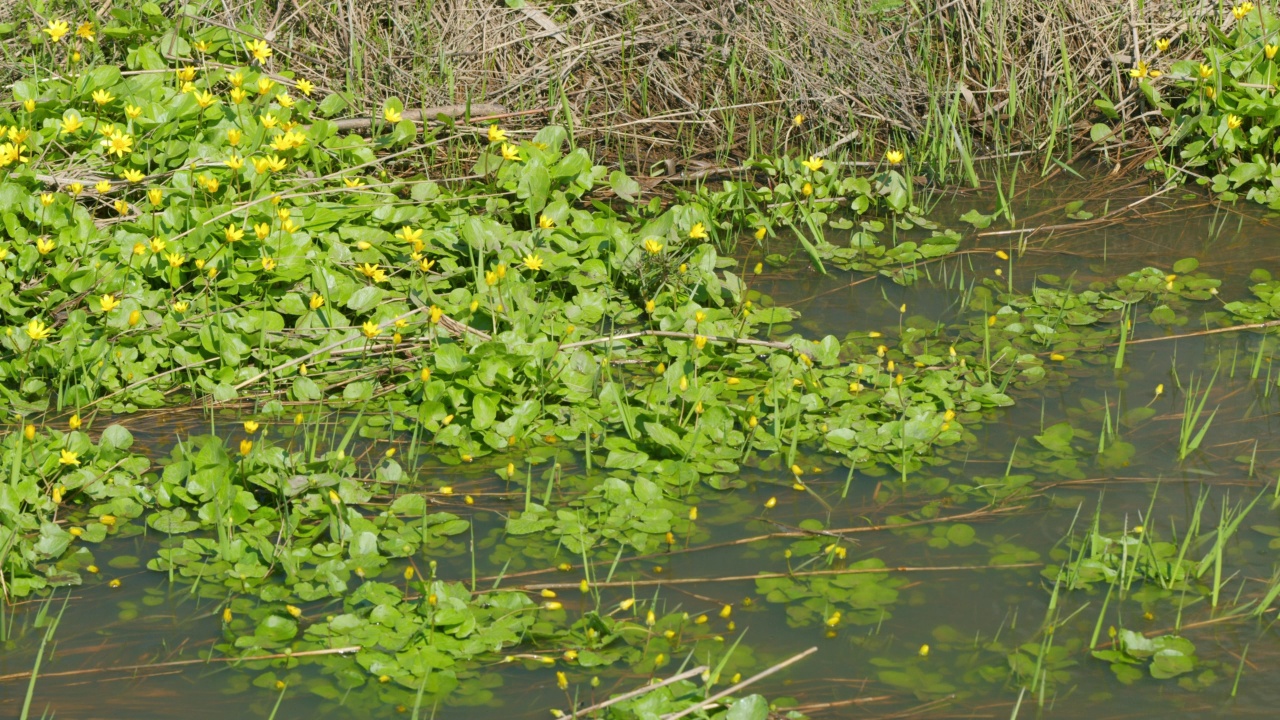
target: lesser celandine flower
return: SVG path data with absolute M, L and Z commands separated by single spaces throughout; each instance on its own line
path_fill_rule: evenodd
M 399 123 L 402 119 L 402 113 L 394 107 L 389 106 L 384 109 L 384 119 L 389 123 Z
M 285 108 L 290 108 L 294 106 L 295 100 L 286 93 L 282 92 L 276 95 L 275 101 Z
M 110 181 L 106 180 L 101 180 L 94 185 L 95 189 L 98 193 L 103 194 L 108 193 L 111 189 L 111 185 Z
M 161 188 L 157 187 L 152 187 L 147 192 L 147 197 L 153 206 L 159 206 L 163 198 L 163 192 Z
M 238 146 L 242 138 L 242 131 L 233 127 L 232 129 L 227 130 L 226 138 L 229 145 L 233 147 Z
M 233 87 L 229 95 L 233 104 L 238 105 L 244 103 L 247 98 L 247 93 L 242 87 Z
M 542 213 L 539 218 L 538 224 L 541 229 L 552 229 L 556 227 L 555 220 Z
M 165 257 L 168 263 L 171 268 L 178 268 L 184 263 L 185 259 L 183 255 L 175 252 L 166 253 Z
M 189 303 L 185 301 L 179 301 L 172 304 L 172 308 L 179 313 L 185 313 L 189 307 Z
M 890 165 L 897 165 L 902 163 L 905 156 L 902 151 L 890 149 L 892 150 L 887 151 L 885 157 Z
M 39 341 L 44 340 L 52 335 L 53 329 L 37 319 L 32 319 L 25 328 L 25 332 L 30 339 L 34 341 Z M 29 425 L 32 433 L 34 433 L 34 427 Z
M 110 137 L 101 141 L 101 145 L 107 149 L 106 152 L 120 157 L 132 151 L 133 143 L 132 137 L 123 133 L 113 133 Z
M 91 96 L 95 103 L 100 106 L 104 106 L 114 100 L 114 96 L 105 89 L 98 89 L 93 92 Z
M 95 31 L 92 23 L 86 21 L 82 23 L 77 27 L 76 36 L 86 41 L 91 42 L 95 41 Z
M 315 86 L 308 80 L 304 79 L 298 79 L 295 84 L 296 88 L 306 96 L 310 96 Z
M 238 171 L 242 169 L 244 165 L 243 158 L 237 155 L 233 155 L 225 161 L 226 166 L 233 171 Z
M 246 439 L 242 439 L 239 444 L 239 451 L 240 455 L 244 456 L 248 455 L 251 451 L 253 446 L 253 441 Z
M 501 155 L 505 161 L 520 161 L 520 156 L 518 150 L 515 146 L 505 143 L 503 143 L 501 147 Z
M 83 123 L 78 115 L 71 113 L 64 115 L 60 122 L 60 132 L 64 134 L 73 133 L 83 127 Z
M 363 184 L 361 179 L 357 178 L 343 177 L 343 184 L 348 188 L 354 188 L 359 187 Z
M 105 294 L 101 296 L 100 301 L 102 312 L 107 313 L 119 306 L 120 302 L 113 294 Z
M 70 184 L 68 187 L 69 192 L 74 196 L 77 196 L 82 193 L 84 189 L 84 185 L 78 181 Z
M 40 193 L 40 199 L 41 205 L 45 207 L 51 206 L 55 200 L 55 196 L 51 193 Z
M 67 21 L 59 19 L 48 21 L 47 26 L 41 30 L 55 43 L 60 42 L 65 35 L 69 32 L 69 25 Z
M 137 119 L 142 114 L 142 107 L 128 104 L 125 109 L 126 116 L 130 119 Z
M 525 267 L 531 271 L 536 272 L 542 269 L 545 260 L 535 253 L 532 253 L 523 257 L 522 261 Z
M 207 109 L 218 102 L 218 98 L 211 93 L 203 91 L 196 94 L 196 103 L 203 109 Z
M 264 240 L 270 235 L 270 225 L 267 223 L 259 223 L 254 225 L 255 236 L 260 240 Z
M 313 293 L 309 301 L 309 306 L 311 310 L 317 310 L 325 304 L 325 299 L 318 294 Z
M 1198 74 L 1201 79 L 1208 79 L 1214 75 L 1214 68 L 1203 63 L 1198 65 Z
M 1242 123 L 1242 118 L 1233 114 L 1228 114 L 1227 117 L 1226 122 L 1228 129 L 1233 130 L 1238 129 Z
M 55 248 L 55 243 L 52 239 L 45 237 L 37 238 L 36 245 L 38 252 L 42 255 L 48 254 L 50 252 Z
M 268 272 L 272 271 L 276 268 L 277 264 L 275 260 L 268 256 L 264 256 L 261 261 L 263 269 Z
M 401 228 L 395 235 L 398 239 L 410 244 L 414 244 L 421 241 L 425 230 L 420 229 L 416 229 L 406 225 Z
M 812 172 L 816 172 L 822 168 L 824 164 L 824 160 L 816 156 L 811 156 L 806 160 L 805 160 L 800 163 L 807 169 Z
M 703 223 L 697 222 L 689 229 L 689 237 L 692 239 L 706 239 L 709 237 L 707 232 Z
M 265 95 L 273 88 L 275 84 L 273 80 L 265 76 L 260 76 L 256 84 L 256 89 L 259 95 Z
M 245 43 L 245 49 L 259 63 L 264 62 L 272 55 L 273 51 L 266 41 L 262 40 L 251 40 Z
M 131 183 L 139 183 L 145 178 L 145 174 L 139 170 L 130 168 L 125 170 L 121 173 L 121 177 Z
M 801 126 L 804 122 L 806 118 L 803 114 L 796 114 L 793 119 L 793 125 L 797 127 Z
M 643 247 L 649 254 L 654 255 L 660 253 L 663 249 L 664 245 L 655 238 L 651 237 L 645 239 L 643 242 Z
M 1256 8 L 1254 4 L 1255 3 L 1246 1 L 1232 8 L 1232 13 L 1236 20 L 1241 20 Z

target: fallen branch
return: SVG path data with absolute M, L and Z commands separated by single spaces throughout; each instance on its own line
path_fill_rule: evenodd
M 450 118 L 466 117 L 478 117 L 494 115 L 501 115 L 507 113 L 506 107 L 492 103 L 477 103 L 469 105 L 454 105 L 427 107 L 418 109 L 407 109 L 402 112 L 402 118 L 408 120 L 421 123 L 435 118 L 442 115 Z M 339 131 L 368 130 L 374 123 L 376 119 L 370 117 L 340 119 L 334 122 Z
M 644 686 L 578 711 L 569 716 L 570 720 L 598 711 L 613 705 L 642 695 L 682 680 L 698 675 L 707 670 L 708 666 L 702 665 L 686 671 L 671 677 L 658 683 Z
M 653 330 L 645 330 L 597 338 L 569 343 L 561 345 L 559 349 L 564 350 L 642 337 L 663 337 L 692 340 L 700 336 L 693 333 Z M 703 336 L 707 341 L 726 344 L 735 344 L 766 347 L 805 354 L 797 349 L 789 342 L 759 340 L 751 338 L 744 338 L 713 336 Z
M 1043 563 L 1019 563 L 1015 564 L 980 566 L 936 566 L 914 567 L 907 566 L 887 567 L 855 568 L 794 572 L 780 572 L 718 577 L 652 579 L 592 583 L 593 587 L 603 588 L 610 587 L 632 587 L 665 585 L 731 582 L 794 577 L 869 574 L 885 574 L 895 572 L 938 572 L 968 570 L 999 570 L 1038 567 Z M 520 590 L 531 591 L 546 589 L 574 589 L 580 586 L 580 582 L 561 582 L 557 583 L 541 583 L 524 586 Z
M 815 646 L 773 666 L 714 695 L 677 713 L 670 714 L 663 716 L 662 720 L 676 720 L 702 709 L 731 694 L 779 671 L 795 663 L 816 652 L 819 649 Z
M 352 653 L 361 650 L 361 646 L 350 646 L 346 647 L 247 657 L 223 657 L 183 660 L 152 664 L 143 664 L 108 667 L 102 667 L 54 672 L 41 672 L 39 678 L 73 676 L 106 672 L 121 672 L 194 665 L 221 662 L 227 663 L 246 662 Z M 31 676 L 31 671 L 0 675 L 0 682 L 27 678 Z

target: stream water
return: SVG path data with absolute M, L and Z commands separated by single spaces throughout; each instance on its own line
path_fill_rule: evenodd
M 1280 367 L 1272 368 L 1274 337 L 1237 332 L 1129 344 L 1122 371 L 1100 363 L 1068 367 L 1068 379 L 1013 392 L 1017 404 L 968 428 L 980 438 L 977 449 L 947 452 L 903 481 L 892 468 L 876 476 L 805 459 L 808 493 L 792 491 L 777 468 L 745 470 L 745 486 L 726 493 L 699 489 L 700 529 L 688 551 L 618 564 L 619 577 L 668 583 L 637 586 L 637 596 L 659 596 L 666 609 L 708 614 L 708 627 L 730 644 L 742 636 L 725 672 L 749 675 L 814 646 L 816 654 L 750 687 L 779 704 L 819 717 L 1032 717 L 1086 718 L 1274 716 L 1280 693 L 1269 672 L 1280 653 L 1273 612 L 1232 619 L 1230 612 L 1269 589 L 1276 566 L 1269 526 L 1278 525 L 1272 499 L 1280 462 Z M 412 714 L 412 693 L 389 687 L 377 703 L 346 697 L 341 656 L 243 664 L 201 659 L 223 637 L 217 604 L 145 566 L 159 541 L 155 532 L 119 538 L 95 550 L 101 574 L 49 603 L 30 601 L 8 609 L 0 657 L 0 716 L 18 718 L 43 636 L 41 616 L 62 613 L 61 624 L 44 654 L 31 698 L 32 717 L 107 718 L 339 717 L 386 718 Z M 1223 284 L 1222 301 L 1246 295 L 1252 270 L 1277 268 L 1274 228 L 1263 216 L 1227 214 L 1194 195 L 1152 204 L 1146 220 L 1033 235 L 1011 265 L 977 252 L 938 261 L 911 287 L 839 272 L 819 277 L 797 256 L 789 266 L 753 280 L 756 290 L 802 313 L 793 330 L 812 336 L 896 329 L 901 323 L 950 321 L 965 311 L 961 287 L 1002 268 L 1002 279 L 1027 288 L 1039 273 L 1071 279 L 1078 286 L 1191 256 Z M 1137 581 L 1123 598 L 1104 581 L 1083 589 L 1054 588 L 1053 570 L 1072 558 L 1070 537 L 1084 537 L 1096 517 L 1102 535 L 1178 539 L 1199 514 L 1205 527 L 1264 493 L 1224 548 L 1221 599 L 1185 596 Z M 503 517 L 522 500 L 488 471 L 427 466 L 421 481 L 456 488 L 448 509 L 474 521 L 474 555 L 465 534 L 433 554 L 443 576 L 489 584 L 502 572 Z M 551 667 L 529 661 L 488 667 L 439 702 L 428 699 L 422 718 L 547 718 L 549 709 L 570 707 Z M 870 528 L 849 537 L 847 563 L 877 559 L 894 572 L 786 578 L 795 543 L 826 543 L 822 536 L 735 541 L 802 528 Z M 1193 669 L 1158 679 L 1140 661 L 1136 678 L 1089 653 L 1110 648 L 1112 626 L 1153 636 L 1179 635 L 1194 644 Z M 120 417 L 156 461 L 167 456 L 176 439 L 210 430 L 200 411 Z M 1212 421 L 1198 451 L 1178 462 L 1185 392 L 1193 375 L 1208 388 Z M 647 677 L 602 667 L 571 672 L 572 692 L 583 706 L 646 683 Z M 1067 222 L 1060 214 L 1034 219 L 1036 211 L 1093 189 L 1084 184 L 1060 184 L 1023 201 L 1019 226 Z M 944 500 L 946 486 L 973 482 L 990 477 L 994 492 L 1010 492 L 1013 499 L 993 508 Z M 1065 421 L 1075 430 L 1074 451 L 1050 458 L 1036 436 Z M 1019 234 L 980 236 L 976 247 L 1017 249 Z M 1114 422 L 1106 467 L 1094 460 L 1108 415 Z M 975 205 L 965 198 L 936 209 L 944 220 Z M 827 623 L 831 596 L 850 606 L 839 623 Z M 574 590 L 561 592 L 571 613 L 587 600 Z M 1167 331 L 1140 325 L 1134 338 L 1153 341 Z M 602 602 L 615 606 L 631 589 L 608 588 Z M 379 454 L 389 445 L 366 439 L 357 451 Z M 684 658 L 674 658 L 653 677 L 672 676 Z M 533 561 L 506 566 L 507 573 L 545 567 Z M 806 560 L 790 569 L 805 573 L 828 566 Z M 1180 334 L 1202 329 L 1196 309 Z M 303 608 L 305 618 L 333 611 L 320 604 Z M 1188 552 L 1197 561 L 1210 551 L 1203 542 Z M 716 611 L 731 603 L 733 628 Z M 895 530 L 874 528 L 904 520 L 915 524 Z M 532 580 L 564 581 L 552 570 Z M 752 579 L 761 572 L 781 575 L 769 582 Z M 228 435 L 229 416 L 213 429 Z M 1102 201 L 1085 207 L 1104 214 Z

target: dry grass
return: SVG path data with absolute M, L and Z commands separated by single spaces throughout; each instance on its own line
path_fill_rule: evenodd
M 878 158 L 888 143 L 914 149 L 917 160 L 944 165 L 985 155 L 1024 152 L 1071 157 L 1065 141 L 1096 113 L 1092 100 L 1107 97 L 1130 119 L 1143 111 L 1125 70 L 1136 59 L 1153 57 L 1157 36 L 1180 37 L 1190 27 L 1230 20 L 1229 10 L 1214 0 L 1156 0 L 1117 2 L 1090 0 L 944 0 L 908 3 L 897 0 L 528 0 L 518 9 L 498 0 L 284 0 L 248 2 L 208 0 L 188 15 L 190 23 L 244 28 L 256 24 L 300 74 L 351 94 L 355 107 L 373 109 L 389 96 L 400 96 L 409 106 L 494 101 L 513 111 L 535 111 L 522 116 L 530 127 L 549 121 L 571 122 L 577 139 L 645 171 L 665 157 L 687 158 L 693 169 L 755 154 L 839 147 L 855 158 Z M 1192 52 L 1199 39 L 1182 36 L 1178 47 Z M 791 122 L 796 113 L 808 118 L 800 127 Z

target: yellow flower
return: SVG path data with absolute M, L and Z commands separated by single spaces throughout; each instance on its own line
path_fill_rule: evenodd
M 240 71 L 236 71 L 235 73 L 228 75 L 226 79 L 231 86 L 235 88 L 239 88 L 242 87 L 244 80 L 244 74 Z
M 196 94 L 196 103 L 203 109 L 207 109 L 218 102 L 218 98 L 211 93 L 203 91 Z
M 416 229 L 406 225 L 401 228 L 394 236 L 406 243 L 414 244 L 422 240 L 424 232 L 422 229 Z
M 1280 49 L 1280 45 L 1272 44 L 1265 44 L 1264 47 L 1264 53 L 1267 59 L 1274 59 L 1275 56 Z
M 179 81 L 185 83 L 193 81 L 196 75 L 196 68 L 189 66 L 185 66 L 174 71 Z
M 176 312 L 181 313 L 185 313 L 189 307 L 189 303 L 185 301 L 181 301 L 173 303 L 172 307 Z
M 238 129 L 232 128 L 227 131 L 227 143 L 233 147 L 238 146 L 242 138 L 242 131 Z
M 297 225 L 291 218 L 287 218 L 282 221 L 281 229 L 287 233 L 292 233 L 300 229 L 301 226 Z
M 515 146 L 505 143 L 503 143 L 501 147 L 501 154 L 504 160 L 517 162 L 521 160 L 518 150 Z
M 402 119 L 402 113 L 393 107 L 389 106 L 384 109 L 384 119 L 389 123 L 399 123 Z
M 484 278 L 487 285 L 490 286 L 496 285 L 499 279 L 497 273 L 492 271 L 485 271 Z
M 698 350 L 702 350 L 706 346 L 707 342 L 707 337 L 702 335 L 695 335 L 694 342 L 695 345 Z
M 541 214 L 539 218 L 538 224 L 541 229 L 551 229 L 556 227 L 555 221 L 551 218 L 544 214 Z
M 67 21 L 59 19 L 55 20 L 50 20 L 46 26 L 42 31 L 48 35 L 51 41 L 55 43 L 60 42 L 63 37 L 69 32 L 69 25 Z
M 239 444 L 239 453 L 243 456 L 247 456 L 251 452 L 254 442 L 248 439 L 242 439 Z
M 1208 79 L 1212 77 L 1215 69 L 1202 63 L 1198 66 L 1198 74 L 1201 79 Z
M 703 223 L 697 222 L 689 229 L 689 237 L 692 239 L 706 239 L 709 237 L 707 232 Z
M 70 430 L 76 430 L 80 428 L 82 424 L 81 416 L 78 413 L 71 416 L 68 421 L 68 426 Z
M 811 172 L 815 172 L 823 168 L 824 160 L 815 156 L 811 156 L 806 160 L 800 163 Z
M 163 198 L 163 192 L 161 188 L 157 187 L 152 187 L 147 192 L 147 197 L 150 203 L 154 206 L 159 206 Z
M 168 263 L 171 268 L 178 268 L 184 263 L 185 259 L 182 254 L 174 252 L 175 253 L 167 253 L 165 257 Z
M 62 465 L 79 465 L 78 454 L 66 449 L 61 449 L 59 455 L 59 463 Z
M 1161 52 L 1164 52 L 1168 50 L 1171 43 L 1170 39 L 1166 38 L 1160 38 L 1155 41 L 1156 48 Z
M 93 42 L 95 38 L 95 31 L 93 25 L 88 21 L 82 23 L 77 27 L 76 36 L 90 42 Z
M 313 293 L 309 301 L 309 306 L 311 310 L 317 310 L 325 304 L 325 299 L 320 295 Z
M 283 108 L 290 108 L 294 106 L 295 100 L 286 93 L 280 92 L 275 99 Z
M 762 226 L 757 228 L 754 234 L 755 239 L 759 241 L 763 240 L 766 237 L 767 231 L 765 227 Z
M 1228 129 L 1233 130 L 1238 129 L 1242 123 L 1242 118 L 1233 114 L 1228 114 L 1227 117 L 1226 122 Z
M 295 85 L 300 92 L 309 97 L 314 89 L 314 85 L 309 81 L 305 79 L 299 79 Z
M 53 328 L 47 326 L 37 319 L 33 319 L 25 328 L 25 332 L 31 340 L 36 341 L 44 340 L 51 336 L 53 332 Z
M 765 509 L 771 509 L 775 507 L 777 503 L 776 497 L 770 497 L 764 504 Z
M 903 152 L 898 150 L 891 150 L 887 151 L 885 157 L 888 162 L 892 165 L 897 165 L 902 163 L 905 156 Z
M 557 671 L 556 676 L 557 683 L 557 687 L 561 690 L 566 690 L 568 687 L 568 680 L 566 674 L 562 671 Z
M 353 188 L 360 187 L 363 183 L 361 179 L 359 178 L 344 177 L 343 180 L 344 185 L 348 188 Z
M 41 255 L 47 254 L 53 250 L 55 246 L 55 242 L 51 238 L 42 237 L 37 239 L 36 244 L 37 249 Z
M 132 310 L 128 318 L 128 325 L 131 327 L 136 326 L 141 320 L 142 316 L 140 310 Z
M 105 294 L 101 296 L 100 300 L 102 312 L 107 313 L 119 306 L 120 301 L 111 294 Z
M 242 87 L 233 87 L 229 94 L 232 102 L 235 105 L 243 104 L 247 98 L 247 93 Z
M 232 225 L 229 225 L 224 228 L 224 236 L 227 242 L 232 243 L 243 239 L 244 235 L 244 230 Z
M 63 117 L 60 122 L 60 130 L 62 134 L 74 133 L 84 125 L 78 115 L 68 114 Z
M 41 206 L 46 207 L 50 206 L 54 203 L 55 199 L 54 194 L 50 193 L 41 193 L 40 196 Z
M 92 94 L 92 99 L 99 107 L 104 106 L 114 100 L 114 96 L 105 89 L 97 89 Z
M 29 156 L 23 154 L 24 148 L 20 144 L 16 144 L 12 142 L 7 142 L 0 146 L 0 167 L 5 167 L 15 162 L 28 162 Z
M 83 183 L 77 182 L 72 182 L 68 187 L 69 191 L 73 196 L 77 196 L 83 192 L 84 188 Z
M 1146 61 L 1140 61 L 1129 71 L 1130 77 L 1141 79 L 1150 77 L 1154 79 L 1160 77 L 1162 73 L 1159 70 L 1151 69 Z
M 132 137 L 123 133 L 114 133 L 108 138 L 101 141 L 101 145 L 106 148 L 107 154 L 113 154 L 120 157 L 132 151 L 133 141 Z
M 367 263 L 355 266 L 357 271 L 375 283 L 380 283 L 385 281 L 387 277 L 385 271 L 381 270 L 378 265 L 370 263 Z
M 267 167 L 271 172 L 279 172 L 285 170 L 288 161 L 273 154 L 266 157 Z
M 797 127 L 801 126 L 805 121 L 806 117 L 802 114 L 798 114 L 793 117 L 793 126 Z
M 644 240 L 643 245 L 644 249 L 651 255 L 655 255 L 663 251 L 664 245 L 655 238 L 649 237 Z
M 245 433 L 251 435 L 256 433 L 260 426 L 258 422 L 251 420 L 247 420 L 249 421 L 244 421 L 243 426 Z
M 259 95 L 264 95 L 270 91 L 275 84 L 273 80 L 265 76 L 260 76 L 256 84 L 256 89 Z
M 96 191 L 101 194 L 105 194 L 111 190 L 111 185 L 110 181 L 104 180 L 97 182 L 94 187 Z
M 802 187 L 801 190 L 802 195 L 806 197 L 812 195 L 813 191 L 813 187 L 811 183 L 805 182 Z
M 135 169 L 126 169 L 121 173 L 121 177 L 131 183 L 136 183 L 140 182 L 145 178 L 145 174 L 139 170 Z
M 264 256 L 261 261 L 263 269 L 269 272 L 274 270 L 277 266 L 277 262 L 272 258 L 268 256 Z
M 116 516 L 109 514 L 105 514 L 99 517 L 99 522 L 103 525 L 110 527 L 115 525 L 117 520 Z
M 261 63 L 266 61 L 272 54 L 273 52 L 269 45 L 263 40 L 251 40 L 245 43 L 245 48 L 257 62 Z
M 522 261 L 525 267 L 534 272 L 536 272 L 542 269 L 545 260 L 535 253 L 523 256 Z
M 1254 10 L 1255 5 L 1251 2 L 1244 2 L 1232 9 L 1232 13 L 1236 20 L 1241 20 Z
M 275 128 L 279 122 L 277 118 L 272 113 L 268 113 L 260 116 L 260 121 L 267 130 Z
M 930 650 L 929 644 L 924 644 L 919 648 L 918 653 L 919 657 L 926 658 L 928 657 Z
M 442 309 L 435 305 L 432 305 L 429 310 L 429 319 L 432 324 L 438 324 L 441 320 L 444 314 Z
M 380 331 L 379 324 L 373 321 L 366 321 L 362 326 L 362 331 L 366 338 L 372 339 L 378 335 Z
M 507 139 L 507 135 L 497 124 L 489 125 L 488 132 L 488 141 L 492 144 L 503 142 Z
M 263 222 L 265 223 L 259 223 L 254 225 L 255 236 L 260 240 L 264 240 L 270 235 L 270 224 Z
M 238 171 L 242 169 L 244 165 L 244 161 L 243 158 L 237 155 L 233 155 L 225 161 L 226 166 L 233 171 Z
M 428 258 L 423 258 L 419 263 L 420 269 L 424 272 L 429 272 L 435 264 L 435 261 Z
M 127 104 L 125 109 L 126 115 L 129 119 L 136 119 L 142 114 L 142 108 L 131 104 Z

